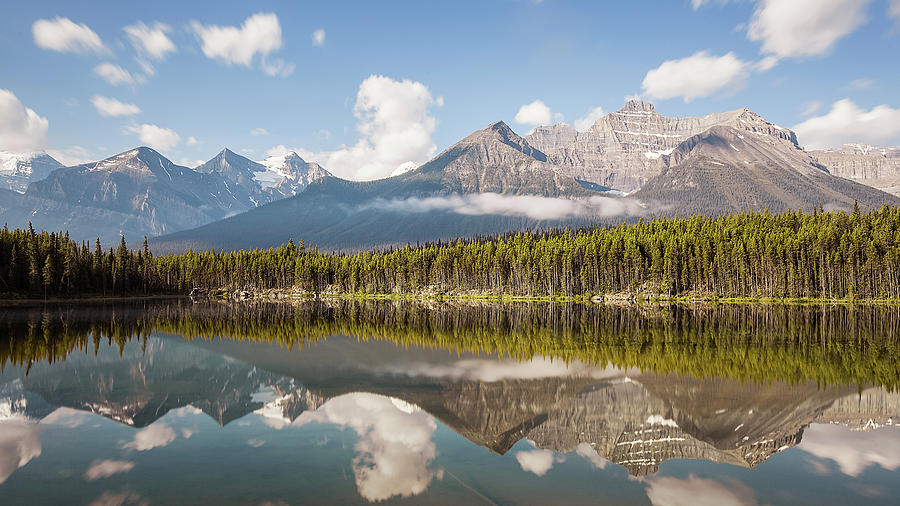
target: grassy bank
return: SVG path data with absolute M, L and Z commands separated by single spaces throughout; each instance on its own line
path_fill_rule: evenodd
M 677 296 L 634 294 L 613 294 L 553 295 L 470 294 L 425 293 L 373 293 L 363 292 L 345 293 L 323 292 L 317 293 L 298 291 L 265 291 L 248 294 L 248 299 L 281 300 L 336 299 L 359 300 L 424 301 L 520 302 L 589 303 L 618 305 L 661 304 L 706 304 L 710 303 L 725 304 L 794 305 L 867 305 L 900 306 L 900 298 L 835 298 L 757 297 Z M 232 292 L 221 290 L 209 294 L 212 299 L 232 299 Z

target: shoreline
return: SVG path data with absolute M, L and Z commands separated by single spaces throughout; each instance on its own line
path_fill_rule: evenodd
M 539 296 L 480 294 L 476 295 L 456 294 L 407 293 L 319 293 L 284 291 L 280 290 L 257 292 L 228 291 L 221 290 L 210 293 L 209 300 L 231 300 L 297 301 L 323 299 L 368 300 L 448 302 L 462 301 L 507 303 L 512 302 L 544 302 L 566 304 L 629 305 L 654 304 L 679 305 L 704 304 L 767 305 L 796 305 L 895 306 L 900 307 L 900 298 L 833 299 L 828 298 L 726 297 L 690 297 L 680 296 L 612 294 Z M 232 293 L 244 293 L 244 298 L 232 297 Z
M 445 302 L 473 302 L 506 303 L 521 302 L 536 303 L 579 304 L 640 306 L 644 304 L 661 305 L 728 304 L 739 305 L 810 305 L 873 306 L 900 307 L 900 299 L 885 298 L 847 299 L 818 298 L 736 297 L 700 297 L 614 294 L 538 296 L 480 294 L 474 295 L 458 294 L 406 293 L 316 293 L 276 290 L 259 292 L 218 290 L 211 290 L 204 296 L 196 298 L 196 303 L 204 300 L 246 302 L 256 301 L 279 302 L 293 302 L 328 299 L 333 300 L 355 300 Z M 0 298 L 0 307 L 70 303 L 79 304 L 109 302 L 130 302 L 146 300 L 168 300 L 195 299 L 185 294 L 165 294 L 159 295 L 111 296 L 90 296 L 66 298 L 20 298 L 16 299 Z

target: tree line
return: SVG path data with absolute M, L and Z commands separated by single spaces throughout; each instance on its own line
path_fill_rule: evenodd
M 227 252 L 187 252 L 175 255 L 153 256 L 145 240 L 142 248 L 130 251 L 123 238 L 118 248 L 105 250 L 69 240 L 67 234 L 2 229 L 0 241 L 0 292 L 26 297 L 57 296 L 186 293 L 193 288 L 248 290 L 288 289 L 314 293 L 414 293 L 541 296 L 574 296 L 641 292 L 669 296 L 811 298 L 900 298 L 900 208 L 885 207 L 869 212 L 802 212 L 737 214 L 718 217 L 661 218 L 608 228 L 509 234 L 354 253 L 326 253 L 292 240 L 277 248 Z
M 666 306 L 653 312 L 641 307 L 540 303 L 460 303 L 440 304 L 344 299 L 332 299 L 295 304 L 210 302 L 199 304 L 176 300 L 87 305 L 45 305 L 0 310 L 0 371 L 9 366 L 29 368 L 35 363 L 63 361 L 72 353 L 96 354 L 100 347 L 115 346 L 121 353 L 127 345 L 140 345 L 155 332 L 180 335 L 189 340 L 229 340 L 276 344 L 289 349 L 301 349 L 337 335 L 364 340 L 387 340 L 401 347 L 431 348 L 490 356 L 509 356 L 522 361 L 542 357 L 603 367 L 634 368 L 659 374 L 686 374 L 696 378 L 719 377 L 749 381 L 815 382 L 821 385 L 877 385 L 893 390 L 900 387 L 900 308 L 871 306 L 752 305 Z

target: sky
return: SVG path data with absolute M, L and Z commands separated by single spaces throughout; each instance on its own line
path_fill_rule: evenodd
M 362 180 L 387 176 L 403 163 L 422 163 L 475 130 L 502 119 L 523 135 L 539 124 L 566 122 L 584 131 L 599 115 L 619 109 L 629 96 L 651 101 L 662 115 L 695 116 L 747 106 L 772 122 L 793 128 L 807 148 L 836 147 L 847 141 L 900 146 L 900 0 L 687 0 L 608 2 L 548 0 L 334 2 L 162 2 L 7 2 L 0 17 L 0 150 L 21 152 L 45 150 L 67 165 L 100 159 L 143 144 L 153 147 L 176 162 L 193 167 L 227 147 L 256 161 L 292 150 L 343 177 Z

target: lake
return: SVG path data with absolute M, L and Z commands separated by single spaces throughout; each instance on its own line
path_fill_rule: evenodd
M 900 498 L 900 307 L 706 305 L 694 307 L 564 305 L 547 303 L 465 303 L 332 300 L 288 303 L 194 303 L 178 299 L 121 303 L 89 303 L 0 307 L 0 501 L 4 504 L 363 504 L 373 502 L 447 504 L 887 504 Z

